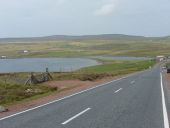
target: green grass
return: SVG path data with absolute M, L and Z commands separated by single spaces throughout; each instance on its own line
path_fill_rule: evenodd
M 9 44 L 8 43 L 4 44 L 0 44 L 0 56 L 5 55 L 9 57 L 39 57 L 80 57 L 89 56 L 104 55 L 125 56 L 149 56 L 154 57 L 158 55 L 170 55 L 170 50 L 169 52 L 170 46 L 170 39 L 150 40 L 145 39 L 141 40 L 89 40 L 69 41 L 52 41 L 36 42 L 24 43 L 26 42 Z M 19 51 L 28 50 L 31 52 L 28 54 L 24 54 Z
M 2 105 L 15 102 L 18 101 L 39 95 L 41 95 L 47 93 L 52 92 L 57 90 L 57 88 L 54 88 L 41 85 L 35 86 L 25 86 L 21 85 L 9 84 L 0 84 L 0 104 Z
M 152 60 L 150 61 L 109 61 L 105 62 L 106 64 L 94 66 L 81 69 L 81 72 L 86 73 L 113 73 L 129 71 L 137 71 L 147 69 L 151 66 L 153 66 L 155 63 L 156 62 Z
M 149 68 L 153 66 L 156 62 L 153 60 L 149 61 L 105 61 L 104 64 L 90 67 L 84 68 L 78 71 L 81 73 L 81 74 L 79 78 L 81 80 L 90 80 L 92 81 L 97 79 L 101 79 L 105 77 L 111 77 L 123 75 L 131 73 L 138 71 L 141 71 Z
M 156 63 L 154 60 L 140 61 L 118 61 L 108 60 L 96 59 L 102 64 L 100 65 L 83 68 L 79 70 L 73 72 L 59 73 L 51 73 L 51 76 L 52 74 L 54 80 L 64 80 L 77 79 L 81 79 L 83 75 L 90 74 L 99 74 L 103 76 L 103 75 L 107 77 L 109 73 L 112 76 L 118 75 L 125 74 L 133 72 L 142 70 L 147 69 L 151 66 L 151 67 Z M 28 78 L 30 77 L 30 73 L 9 73 L 7 74 L 0 74 L 0 83 L 5 84 L 12 84 L 23 85 Z
M 52 74 L 55 80 L 68 80 L 72 79 L 87 80 L 93 81 L 97 79 L 101 79 L 107 77 L 112 77 L 127 74 L 132 73 L 138 71 L 144 70 L 149 68 L 156 64 L 157 63 L 153 60 L 141 61 L 119 61 L 105 60 L 101 60 L 99 61 L 103 63 L 101 65 L 93 66 L 85 68 L 83 68 L 74 72 L 68 73 L 54 73 Z

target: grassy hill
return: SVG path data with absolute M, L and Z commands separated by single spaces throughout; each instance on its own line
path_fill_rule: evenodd
M 97 35 L 77 36 L 72 36 L 58 35 L 42 37 L 22 38 L 6 38 L 0 39 L 0 56 L 5 55 L 9 57 L 9 58 L 18 57 L 77 57 L 102 55 L 125 56 L 149 56 L 166 55 L 170 55 L 170 37 L 151 37 L 133 36 L 117 34 L 105 34 L 101 35 Z M 31 51 L 27 54 L 23 54 L 21 51 L 26 50 Z
M 38 41 L 36 42 L 43 41 L 47 41 L 64 40 L 71 40 L 69 41 L 78 40 L 134 40 L 147 39 L 146 37 L 138 36 L 125 35 L 119 34 L 103 34 L 99 35 L 87 35 L 77 36 L 61 35 L 43 36 L 45 37 L 34 37 L 18 38 L 2 38 L 0 39 L 0 43 L 7 43 L 14 42 L 12 43 L 19 42 L 29 42 L 36 41 L 34 42 Z

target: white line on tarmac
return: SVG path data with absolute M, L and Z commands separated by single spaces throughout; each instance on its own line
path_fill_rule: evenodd
M 136 81 L 131 81 L 131 84 L 134 84 L 135 82 Z
M 100 85 L 98 85 L 94 87 L 81 91 L 68 96 L 64 97 L 63 98 L 52 101 L 45 104 L 43 104 L 39 106 L 29 109 L 16 113 L 2 118 L 0 118 L 0 121 L 13 117 L 27 112 L 40 108 L 54 103 L 58 102 L 62 100 L 67 99 L 74 96 L 78 95 L 82 93 L 87 92 L 94 89 L 101 87 L 114 82 L 119 81 L 128 77 L 132 76 L 132 73 L 131 75 L 124 77 L 120 78 L 116 80 L 111 81 Z
M 169 128 L 169 121 L 167 111 L 165 100 L 165 96 L 163 86 L 162 78 L 162 74 L 160 73 L 161 87 L 162 101 L 163 112 L 164 122 L 164 128 Z
M 144 72 L 146 71 L 142 71 L 140 72 L 134 73 L 124 77 L 111 81 L 100 85 L 98 85 L 94 87 L 81 91 L 68 96 L 64 97 L 63 98 L 52 101 L 45 104 L 43 104 L 39 106 L 34 107 L 30 109 L 25 110 L 11 115 L 1 118 L 0 117 L 0 121 L 10 118 L 14 117 L 21 114 L 34 110 L 48 105 L 58 102 L 62 100 L 67 99 L 74 96 L 78 95 L 82 93 L 87 92 L 94 89 L 101 87 L 114 82 L 119 81 L 126 78 L 139 74 Z
M 69 119 L 62 123 L 62 125 L 64 125 L 70 122 L 81 115 L 90 110 L 92 108 L 88 108 L 83 111 L 77 114 Z
M 117 93 L 123 89 L 121 88 L 117 90 L 114 92 Z

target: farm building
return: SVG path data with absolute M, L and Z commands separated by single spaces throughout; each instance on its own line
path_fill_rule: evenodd
M 2 59 L 6 59 L 8 57 L 6 56 L 1 56 L 0 58 Z
M 167 59 L 166 58 L 165 56 L 157 56 L 156 59 L 158 62 L 161 62 Z

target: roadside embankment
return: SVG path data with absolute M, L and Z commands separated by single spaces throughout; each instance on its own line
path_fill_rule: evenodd
M 0 113 L 0 117 L 10 113 L 26 109 L 45 103 L 61 97 L 75 93 L 83 90 L 112 80 L 124 75 L 135 72 L 147 69 L 155 64 L 155 61 L 150 60 L 152 61 L 103 61 L 103 64 L 101 65 L 85 68 L 82 69 L 74 72 L 64 73 L 51 73 L 52 77 L 53 75 L 53 80 L 51 81 L 36 85 L 29 85 L 27 86 L 23 85 L 23 79 L 27 78 L 29 75 L 29 73 L 6 74 L 1 74 L 0 77 L 0 105 L 3 105 L 8 108 L 9 112 L 5 113 Z

